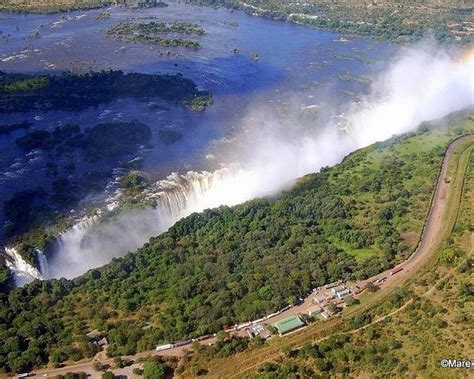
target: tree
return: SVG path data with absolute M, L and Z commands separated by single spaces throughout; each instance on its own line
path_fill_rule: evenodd
M 192 375 L 197 376 L 205 375 L 207 372 L 208 371 L 200 367 L 196 364 L 195 363 L 191 365 L 189 370 Z
M 254 347 L 260 347 L 264 345 L 265 343 L 265 339 L 258 335 L 257 336 L 251 339 L 249 343 L 249 346 Z
M 165 378 L 165 368 L 162 364 L 152 360 L 145 362 L 143 370 L 143 375 L 145 379 L 161 379 Z
M 278 329 L 272 325 L 268 325 L 267 328 L 268 331 L 273 335 L 277 335 L 278 333 Z
M 222 330 L 221 330 L 217 332 L 217 340 L 218 342 L 222 342 L 228 339 L 229 337 L 229 333 Z
M 376 287 L 372 282 L 369 282 L 368 284 L 367 282 L 366 289 L 368 292 L 372 292 L 372 293 L 377 291 L 378 289 L 377 285 Z
M 339 309 L 336 304 L 332 303 L 331 303 L 327 305 L 327 309 L 333 314 L 338 312 L 339 310 Z
M 318 370 L 323 372 L 325 371 L 329 371 L 330 367 L 331 367 L 329 363 L 325 360 L 322 358 L 316 358 L 314 361 L 315 366 Z
M 111 371 L 107 371 L 103 373 L 101 377 L 103 379 L 114 379 L 115 376 L 114 375 Z
M 98 361 L 94 361 L 92 364 L 92 368 L 96 371 L 101 371 L 103 368 L 102 364 Z
M 143 369 L 138 367 L 134 368 L 133 368 L 132 372 L 135 376 L 136 375 L 142 376 L 143 374 Z
M 449 266 L 453 264 L 456 258 L 456 253 L 454 248 L 450 246 L 446 246 L 445 248 L 441 250 L 440 255 L 440 259 L 445 265 Z
M 350 324 L 353 329 L 357 329 L 365 325 L 369 324 L 372 320 L 372 316 L 368 313 L 363 313 L 361 314 L 356 316 L 350 320 Z
M 120 368 L 124 367 L 124 365 L 121 357 L 115 357 L 114 360 L 114 364 L 115 368 Z
M 348 306 L 357 305 L 355 304 L 360 304 L 360 300 L 359 299 L 355 299 L 353 296 L 349 296 L 345 298 L 345 302 L 347 305 Z
M 439 329 L 442 328 L 446 328 L 448 325 L 448 323 L 444 320 L 438 317 L 436 317 L 434 318 L 434 322 L 435 326 Z
M 474 284 L 473 284 L 469 282 L 462 281 L 459 286 L 459 294 L 462 296 L 470 297 L 474 295 Z
M 292 349 L 287 345 L 286 345 L 284 346 L 283 346 L 282 350 L 283 354 L 287 357 L 291 357 L 293 353 Z

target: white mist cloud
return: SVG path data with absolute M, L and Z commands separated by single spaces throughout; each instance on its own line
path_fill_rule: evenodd
M 61 235 L 57 242 L 56 254 L 49 261 L 47 273 L 41 272 L 45 278 L 57 278 L 62 277 L 73 278 L 82 274 L 90 269 L 101 266 L 111 261 L 115 257 L 122 256 L 129 251 L 133 251 L 140 247 L 150 238 L 168 229 L 176 219 L 170 219 L 165 211 L 161 210 L 146 209 L 137 213 L 119 217 L 113 221 L 98 224 L 94 218 L 86 220 L 76 225 Z
M 365 146 L 374 142 L 386 139 L 395 134 L 400 134 L 415 129 L 421 122 L 442 117 L 451 112 L 466 108 L 474 103 L 473 93 L 474 61 L 472 57 L 460 61 L 451 57 L 445 52 L 437 50 L 433 47 L 425 47 L 421 46 L 417 48 L 403 49 L 400 56 L 393 64 L 386 73 L 377 80 L 373 86 L 371 95 L 367 96 L 352 113 L 349 119 L 353 126 L 351 133 L 358 147 Z
M 282 118 L 275 115 L 275 111 L 261 106 L 249 111 L 240 133 L 231 144 L 227 143 L 224 148 L 232 159 L 227 167 L 214 173 L 190 173 L 182 175 L 174 174 L 161 184 L 166 189 L 159 198 L 161 202 L 156 210 L 147 210 L 137 215 L 120 217 L 116 222 L 101 226 L 99 230 L 95 224 L 73 228 L 60 238 L 60 248 L 50 264 L 50 276 L 55 277 L 61 276 L 72 277 L 105 263 L 113 257 L 120 256 L 143 245 L 149 238 L 164 231 L 180 218 L 194 212 L 222 205 L 234 205 L 256 197 L 275 193 L 286 187 L 295 179 L 305 174 L 318 171 L 321 167 L 335 164 L 351 151 L 388 138 L 394 135 L 414 130 L 420 122 L 438 118 L 473 104 L 473 86 L 474 58 L 458 60 L 434 47 L 419 46 L 401 49 L 399 56 L 373 83 L 370 93 L 358 103 L 350 106 L 344 117 L 348 126 L 346 131 L 341 131 L 337 124 L 341 117 L 333 119 L 325 125 L 301 126 L 291 112 Z
M 231 160 L 239 161 L 240 175 L 228 182 L 230 189 L 221 191 L 214 187 L 219 204 L 232 204 L 279 191 L 297 178 L 338 162 L 348 153 L 376 142 L 388 139 L 393 135 L 415 130 L 422 121 L 436 119 L 474 104 L 473 89 L 474 58 L 460 60 L 452 57 L 433 46 L 419 46 L 410 48 L 404 48 L 383 73 L 376 78 L 371 86 L 369 94 L 363 97 L 360 102 L 352 104 L 341 114 L 336 114 L 324 125 L 303 126 L 298 124 L 298 118 L 292 115 L 301 110 L 295 107 L 282 118 L 264 106 L 258 105 L 251 110 L 240 136 L 224 146 L 223 150 L 233 149 L 239 152 L 231 154 Z

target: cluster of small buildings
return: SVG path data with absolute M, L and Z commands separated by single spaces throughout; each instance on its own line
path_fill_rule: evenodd
M 347 297 L 351 295 L 351 291 L 343 285 L 338 283 L 329 284 L 322 288 L 317 288 L 313 291 L 316 295 L 311 302 L 314 304 L 319 304 L 328 302 L 333 301 L 342 301 Z
M 349 290 L 343 286 L 339 287 L 336 287 L 332 289 L 332 291 L 338 300 L 343 300 L 343 299 L 351 294 Z
M 258 336 L 266 339 L 270 337 L 272 333 L 267 327 L 270 326 L 276 329 L 277 333 L 281 336 L 297 330 L 305 326 L 306 322 L 303 315 L 292 315 L 284 318 L 271 324 L 267 324 L 268 320 L 286 311 L 291 308 L 299 305 L 305 301 L 301 297 L 296 303 L 287 306 L 274 313 L 257 320 L 247 322 L 240 324 L 236 324 L 224 331 L 231 333 L 237 332 L 243 330 L 252 338 Z M 341 280 L 321 287 L 314 288 L 311 292 L 315 295 L 311 301 L 312 304 L 303 311 L 311 318 L 317 318 L 325 320 L 331 317 L 335 311 L 333 305 L 346 306 L 344 299 L 353 294 L 357 293 L 353 288 L 353 292 L 345 286 Z M 157 346 L 156 350 L 164 350 L 190 343 L 195 340 L 188 340 L 177 343 Z M 203 337 L 196 339 L 199 341 Z
M 317 295 L 311 301 L 313 305 L 306 309 L 305 312 L 310 318 L 318 318 L 325 321 L 333 315 L 334 311 L 330 306 L 330 304 L 337 304 L 345 306 L 343 301 L 353 293 L 340 281 L 337 282 L 331 283 L 323 287 L 313 289 L 313 293 Z M 283 335 L 296 330 L 305 326 L 305 322 L 301 316 L 295 315 L 285 318 L 271 325 L 277 330 L 279 335 Z M 264 325 L 258 324 L 253 326 L 249 332 L 250 336 L 262 335 L 262 331 L 265 330 Z M 265 334 L 266 339 L 269 335 Z

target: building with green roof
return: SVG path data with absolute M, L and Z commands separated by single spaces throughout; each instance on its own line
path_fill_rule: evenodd
M 282 335 L 290 332 L 300 328 L 305 325 L 304 323 L 299 316 L 290 316 L 279 321 L 272 325 L 278 330 L 279 335 Z

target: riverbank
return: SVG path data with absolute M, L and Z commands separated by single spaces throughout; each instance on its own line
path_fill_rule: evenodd
M 193 4 L 213 6 L 221 6 L 241 10 L 254 16 L 258 16 L 281 21 L 293 22 L 305 26 L 328 30 L 347 35 L 355 35 L 403 43 L 418 41 L 430 33 L 439 43 L 457 43 L 467 46 L 472 41 L 473 33 L 472 24 L 469 19 L 472 8 L 466 7 L 466 4 L 460 1 L 452 4 L 440 6 L 438 2 L 427 2 L 419 4 L 400 5 L 390 1 L 369 5 L 361 1 L 340 1 L 336 3 L 325 0 L 320 0 L 309 3 L 276 3 L 270 0 L 262 1 L 216 0 L 188 0 Z
M 40 0 L 33 3 L 25 0 L 7 0 L 0 4 L 0 11 L 5 12 L 34 13 L 39 13 L 50 14 L 68 12 L 80 10 L 86 10 L 97 9 L 119 4 L 126 5 L 133 8 L 163 7 L 167 4 L 159 0 L 56 0 L 44 1 Z
M 393 3 L 389 1 L 368 5 L 361 1 L 341 1 L 336 4 L 327 0 L 320 0 L 310 3 L 276 3 L 270 0 L 263 1 L 215 0 L 188 0 L 187 3 L 214 7 L 220 6 L 243 11 L 251 15 L 281 21 L 297 23 L 308 27 L 328 30 L 346 35 L 362 36 L 401 43 L 414 42 L 431 34 L 439 43 L 457 44 L 467 46 L 471 43 L 474 33 L 470 19 L 472 8 L 466 6 L 465 2 L 456 1 L 441 5 L 433 0 L 422 3 L 403 4 Z M 54 3 L 30 5 L 20 0 L 14 1 L 10 0 L 4 5 L 0 6 L 0 11 L 46 13 L 66 12 L 76 10 L 84 10 L 105 7 L 117 3 L 107 0 L 89 0 L 82 2 L 75 0 L 58 0 Z M 167 6 L 165 2 L 145 0 L 127 1 L 122 2 L 136 8 Z

